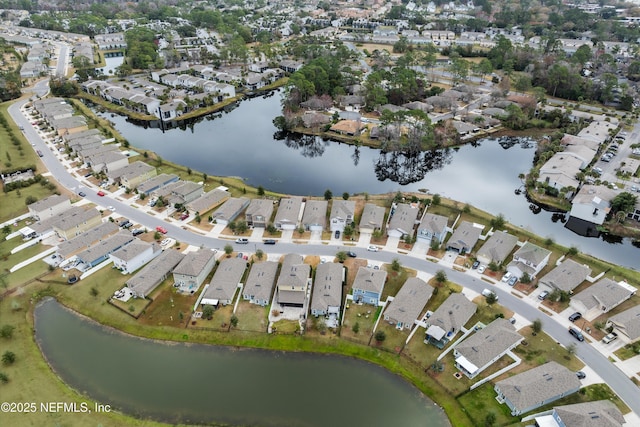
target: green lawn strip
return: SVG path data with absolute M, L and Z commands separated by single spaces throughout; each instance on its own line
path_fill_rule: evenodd
M 640 353 L 640 343 L 636 343 L 634 344 L 627 344 L 614 352 L 615 355 L 621 360 L 626 360 L 636 356 Z
M 526 327 L 518 332 L 525 337 L 525 341 L 515 348 L 514 353 L 522 359 L 522 364 L 515 368 L 511 373 L 517 373 L 541 365 L 550 361 L 554 361 L 564 366 L 573 371 L 578 371 L 584 367 L 584 363 L 579 360 L 575 355 L 569 353 L 567 349 L 556 343 L 557 342 L 542 331 L 533 337 L 531 327 Z M 544 319 L 542 319 L 543 327 L 544 330 Z
M 237 329 L 245 331 L 260 332 L 266 332 L 268 324 L 268 315 L 269 307 L 262 307 L 247 301 L 241 301 L 238 305 L 238 309 L 236 313 L 238 320 Z
M 42 173 L 44 169 L 39 161 L 39 158 L 22 132 L 9 113 L 8 109 L 15 101 L 0 103 L 0 112 L 5 118 L 7 122 L 7 127 L 0 125 L 0 141 L 3 141 L 2 145 L 2 151 L 0 154 L 0 170 L 9 169 L 4 163 L 7 161 L 6 152 L 10 153 L 12 168 L 28 165 L 36 165 L 38 173 Z M 7 128 L 17 137 L 20 142 L 21 150 L 23 154 L 20 154 L 18 147 L 11 142 Z
M 508 407 L 506 404 L 499 404 L 495 398 L 496 393 L 491 382 L 484 384 L 473 390 L 466 392 L 457 398 L 458 403 L 462 406 L 462 410 L 478 425 L 483 425 L 489 414 L 492 413 L 496 416 L 494 425 L 502 426 L 511 424 L 520 420 L 512 416 Z
M 387 280 L 384 286 L 381 298 L 382 302 L 386 300 L 388 296 L 395 296 L 404 284 L 408 278 L 412 277 L 416 277 L 417 273 L 415 270 L 403 268 L 402 266 L 398 272 L 392 270 L 391 265 L 387 264 L 384 264 L 383 267 L 387 272 Z
M 43 260 L 38 260 L 8 274 L 8 270 L 17 264 L 47 249 L 41 245 L 36 245 L 22 251 L 9 255 L 5 259 L 6 253 L 2 253 L 2 258 L 0 262 L 0 271 L 7 273 L 5 279 L 8 289 L 12 289 L 46 273 L 49 271 L 49 267 Z

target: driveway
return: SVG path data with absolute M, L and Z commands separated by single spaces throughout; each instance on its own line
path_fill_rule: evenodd
M 384 246 L 384 250 L 396 253 L 397 252 L 400 239 L 399 237 L 393 237 L 389 236 L 386 245 Z

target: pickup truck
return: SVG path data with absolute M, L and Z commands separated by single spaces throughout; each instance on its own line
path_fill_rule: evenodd
M 618 337 L 617 333 L 613 332 L 612 332 L 608 334 L 602 339 L 602 343 L 607 344 L 613 341 L 618 338 Z

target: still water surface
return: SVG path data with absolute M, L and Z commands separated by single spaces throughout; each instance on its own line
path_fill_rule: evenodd
M 35 311 L 36 338 L 46 359 L 65 382 L 98 402 L 108 404 L 128 414 L 173 423 L 228 423 L 234 425 L 296 427 L 363 426 L 443 427 L 451 425 L 443 411 L 404 380 L 373 364 L 338 356 L 287 353 L 255 350 L 239 350 L 205 345 L 163 344 L 126 335 L 87 320 L 68 310 L 54 300 L 50 299 L 39 304 Z
M 426 153 L 417 158 L 406 158 L 400 155 L 384 154 L 378 150 L 364 147 L 360 148 L 318 138 L 284 136 L 279 134 L 271 121 L 280 113 L 280 98 L 279 94 L 265 98 L 255 98 L 241 102 L 232 112 L 208 116 L 185 127 L 162 131 L 158 126 L 147 128 L 128 122 L 125 117 L 103 113 L 134 146 L 155 151 L 163 158 L 212 175 L 242 177 L 249 184 L 284 193 L 308 196 L 322 195 L 329 188 L 334 194 L 367 192 L 371 194 L 425 189 L 477 207 L 493 214 L 502 213 L 508 221 L 544 237 L 549 237 L 566 246 L 576 246 L 582 251 L 617 264 L 636 269 L 640 266 L 640 251 L 627 239 L 589 238 L 577 235 L 563 226 L 566 219 L 545 211 L 535 214 L 530 209 L 530 204 L 523 195 L 515 195 L 513 191 L 523 185 L 518 175 L 531 169 L 536 143 L 526 138 L 504 139 L 487 138 L 458 148 Z

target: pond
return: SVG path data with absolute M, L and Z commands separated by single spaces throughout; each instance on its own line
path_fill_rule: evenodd
M 44 356 L 63 381 L 90 398 L 136 417 L 153 419 L 170 423 L 212 424 L 217 423 L 271 427 L 300 426 L 311 427 L 367 425 L 385 427 L 399 423 L 404 427 L 418 426 L 442 427 L 451 425 L 444 412 L 418 390 L 404 380 L 373 364 L 340 356 L 239 349 L 204 345 L 167 344 L 126 335 L 86 319 L 67 309 L 51 298 L 40 303 L 35 310 L 36 339 Z
M 257 97 L 242 102 L 225 112 L 210 115 L 177 128 L 168 129 L 172 124 L 151 123 L 144 127 L 127 121 L 126 117 L 103 113 L 99 113 L 113 122 L 117 130 L 134 146 L 155 151 L 165 159 L 211 175 L 242 177 L 248 185 L 259 186 L 278 192 L 306 196 L 321 196 L 328 188 L 336 197 L 345 192 L 378 194 L 387 192 L 428 190 L 477 207 L 495 215 L 502 213 L 508 221 L 566 246 L 575 246 L 585 253 L 631 268 L 637 268 L 640 253 L 629 239 L 621 239 L 605 235 L 595 238 L 581 236 L 564 227 L 568 216 L 533 209 L 523 194 L 516 195 L 514 191 L 523 185 L 518 175 L 528 172 L 532 166 L 536 143 L 528 138 L 488 138 L 456 148 L 424 153 L 411 158 L 370 148 L 354 146 L 315 137 L 281 135 L 271 121 L 280 113 L 280 93 L 273 95 Z

